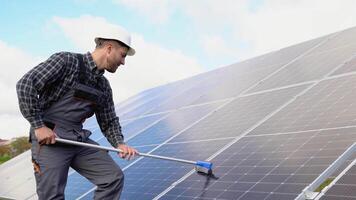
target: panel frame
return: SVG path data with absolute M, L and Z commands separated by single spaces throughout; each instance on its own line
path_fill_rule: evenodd
M 317 188 L 318 187 L 328 178 L 344 163 L 356 152 L 356 143 L 352 145 L 340 156 L 317 178 L 308 186 L 302 191 L 296 199 L 297 200 L 305 200 L 312 199 L 316 198 L 319 194 L 318 192 L 314 192 Z M 327 191 L 323 191 L 324 193 Z M 337 180 L 335 181 L 334 179 L 335 183 Z M 355 159 L 354 162 L 356 161 Z

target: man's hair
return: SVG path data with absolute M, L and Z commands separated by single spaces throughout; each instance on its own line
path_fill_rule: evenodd
M 108 42 L 113 41 L 117 43 L 122 47 L 125 47 L 129 49 L 129 46 L 128 46 L 122 42 L 118 40 L 108 39 L 98 38 L 97 41 L 95 49 L 96 47 L 96 49 L 104 47 Z

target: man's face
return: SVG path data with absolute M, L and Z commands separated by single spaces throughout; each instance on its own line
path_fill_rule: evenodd
M 119 44 L 115 42 L 111 42 L 110 45 L 107 50 L 107 61 L 105 69 L 110 72 L 113 73 L 115 72 L 120 65 L 124 65 L 125 63 L 125 59 L 127 55 L 128 49 L 127 47 L 123 47 L 119 45 Z

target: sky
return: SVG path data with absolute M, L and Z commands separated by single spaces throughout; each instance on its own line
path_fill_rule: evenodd
M 53 1 L 27 0 L 0 0 L 0 61 L 1 65 L 0 82 L 1 99 L 0 110 L 0 139 L 6 139 L 28 135 L 29 124 L 22 116 L 18 108 L 18 103 L 15 88 L 16 83 L 26 72 L 46 59 L 55 52 L 64 51 L 84 53 L 94 51 L 94 38 L 97 33 L 111 28 L 115 29 L 124 28 L 132 34 L 132 44 L 136 51 L 136 55 L 127 58 L 125 65 L 120 67 L 115 74 L 105 73 L 106 77 L 110 80 L 114 95 L 114 102 L 118 103 L 144 90 L 248 59 L 269 52 L 348 28 L 356 26 L 356 1 L 352 0 L 99 0 L 57 0 Z

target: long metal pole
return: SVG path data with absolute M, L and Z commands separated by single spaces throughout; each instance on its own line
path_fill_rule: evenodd
M 122 153 L 122 150 L 110 147 L 101 146 L 93 144 L 86 143 L 69 140 L 60 138 L 55 138 L 56 141 L 61 143 L 70 144 L 78 146 L 81 146 L 93 148 L 103 150 L 111 151 L 115 152 Z M 198 162 L 188 160 L 180 159 L 169 157 L 162 156 L 149 154 L 139 152 L 138 155 L 141 156 L 159 159 L 167 160 L 185 163 L 192 164 L 194 165 Z

